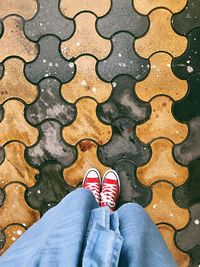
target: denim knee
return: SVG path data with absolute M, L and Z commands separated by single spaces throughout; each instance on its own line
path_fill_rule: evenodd
M 80 210 L 89 208 L 90 209 L 94 209 L 98 207 L 99 207 L 92 192 L 89 190 L 83 188 L 79 188 L 71 192 L 61 201 L 60 206 L 69 206 L 74 208 L 72 209 L 76 209 Z
M 133 224 L 139 226 L 139 225 L 142 226 L 151 224 L 152 225 L 153 223 L 151 219 L 148 214 L 143 207 L 136 203 L 129 203 L 125 204 L 117 210 L 119 218 L 120 224 L 122 227 L 123 225 L 124 224 Z

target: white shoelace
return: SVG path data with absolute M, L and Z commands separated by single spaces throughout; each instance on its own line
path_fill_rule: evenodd
M 115 198 L 116 192 L 116 185 L 108 184 L 110 185 L 104 185 L 103 187 L 103 191 L 101 193 L 101 201 L 105 202 L 106 203 L 111 207 L 113 207 L 117 204 L 112 200 Z
M 89 182 L 87 186 L 85 188 L 91 191 L 92 191 L 92 192 L 94 195 L 98 203 L 100 203 L 100 199 L 99 188 L 97 183 Z

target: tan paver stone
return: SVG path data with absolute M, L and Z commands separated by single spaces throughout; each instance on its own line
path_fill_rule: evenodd
M 109 168 L 101 164 L 97 157 L 97 147 L 98 147 L 96 143 L 90 140 L 84 140 L 79 143 L 77 147 L 78 149 L 78 156 L 77 160 L 73 165 L 68 168 L 64 168 L 64 178 L 67 183 L 72 186 L 76 186 L 80 183 L 81 183 L 87 170 L 90 168 L 96 168 L 100 173 L 102 177 L 106 170 L 110 169 Z
M 33 60 L 36 56 L 38 51 L 37 49 L 38 45 L 28 40 L 25 36 L 23 30 L 23 21 L 21 17 L 12 15 L 13 16 L 6 17 L 4 21 L 3 20 L 4 27 L 4 31 L 3 35 L 0 39 L 0 61 L 2 61 L 6 58 L 10 56 L 18 56 L 22 58 L 26 61 L 28 62 Z
M 157 183 L 152 186 L 153 196 L 151 203 L 145 208 L 148 213 L 155 224 L 162 223 L 166 223 L 170 224 L 175 227 L 173 228 L 180 229 L 184 227 L 185 227 L 189 220 L 189 213 L 187 209 L 184 209 L 177 206 L 173 200 L 172 192 L 174 187 L 170 184 L 166 182 L 160 182 L 158 183 Z
M 173 101 L 168 97 L 164 96 L 160 96 L 153 98 L 151 101 L 152 112 L 149 120 L 143 124 L 136 127 L 136 134 L 141 141 L 145 143 L 148 143 L 157 138 L 162 137 L 168 138 L 176 144 L 182 142 L 187 136 L 188 132 L 188 128 L 186 124 L 182 124 L 175 120 L 171 112 L 171 109 Z
M 24 66 L 24 62 L 18 58 L 8 58 L 4 63 L 4 71 L 2 79 L 0 81 L 0 103 L 2 103 L 6 100 L 10 98 L 15 97 L 23 99 L 28 104 L 32 102 L 37 98 L 38 92 L 37 87 L 31 84 L 25 77 L 23 72 Z
M 24 117 L 24 104 L 19 101 L 15 100 L 8 100 L 8 101 L 4 103 L 3 107 L 4 111 L 4 117 L 0 124 L 0 145 L 2 146 L 7 142 L 11 140 L 16 140 L 20 141 L 29 146 L 33 145 L 37 140 L 39 133 L 37 128 L 35 128 L 28 124 Z
M 98 16 L 102 16 L 108 12 L 110 8 L 111 4 L 111 0 L 61 0 L 60 5 L 61 12 L 67 17 L 73 17 L 78 13 L 82 11 L 90 11 L 94 13 Z
M 95 98 L 99 103 L 106 101 L 109 97 L 111 93 L 112 89 L 111 83 L 107 83 L 99 79 L 96 73 L 95 69 L 96 63 L 96 59 L 90 56 L 82 56 L 77 59 L 75 63 L 77 68 L 77 71 L 75 76 L 73 80 L 68 83 L 62 85 L 61 92 L 66 101 L 73 103 L 79 98 L 87 96 Z
M 188 90 L 188 86 L 187 81 L 178 79 L 173 73 L 171 69 L 171 65 L 172 57 L 166 53 L 160 52 L 155 54 L 150 57 L 150 63 L 151 69 L 149 74 L 146 79 L 136 84 L 135 91 L 139 98 L 147 102 L 153 97 L 160 94 L 168 95 L 174 99 L 175 101 L 179 100 L 185 96 Z
M 37 170 L 33 168 L 25 161 L 24 154 L 25 146 L 22 144 L 18 142 L 12 142 L 7 144 L 4 148 L 5 150 L 5 158 L 3 162 L 0 166 L 0 187 L 4 187 L 7 184 L 11 182 L 21 182 L 29 187 L 33 186 L 36 182 L 34 177 L 38 172 Z
M 135 48 L 137 53 L 141 56 L 146 58 L 150 57 L 154 53 L 160 51 L 164 51 L 170 53 L 172 56 L 177 57 L 184 53 L 187 47 L 187 38 L 179 35 L 174 31 L 171 25 L 171 21 L 172 13 L 165 9 L 156 9 L 149 15 L 150 21 L 150 28 L 145 36 L 135 41 Z
M 99 121 L 96 115 L 96 109 L 97 103 L 93 100 L 89 98 L 83 98 L 78 101 L 76 105 L 77 107 L 77 117 L 75 121 L 70 125 L 68 126 L 63 129 L 63 136 L 66 142 L 70 144 L 74 145 L 79 141 L 83 139 L 91 139 L 95 141 L 99 144 L 104 144 L 110 140 L 112 134 L 112 130 L 111 127 L 104 124 Z
M 70 59 L 86 53 L 91 54 L 98 58 L 100 60 L 106 57 L 110 53 L 111 49 L 111 41 L 104 38 L 100 36 L 97 32 L 95 27 L 96 19 L 95 15 L 94 15 L 90 13 L 81 13 L 75 18 L 76 28 L 75 34 L 73 35 L 71 39 L 68 40 L 63 42 L 61 46 L 61 50 L 64 56 L 68 59 Z
M 153 183 L 159 180 L 164 180 L 168 181 L 172 183 L 176 186 L 180 186 L 181 185 L 187 180 L 188 176 L 188 170 L 187 168 L 180 165 L 175 161 L 172 155 L 172 153 L 173 143 L 166 139 L 157 139 L 151 143 L 152 152 L 152 156 L 150 160 L 146 165 L 142 166 L 137 169 L 137 176 L 140 182 L 145 185 L 149 186 Z

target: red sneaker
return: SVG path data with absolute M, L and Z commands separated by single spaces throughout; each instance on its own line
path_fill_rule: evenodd
M 92 168 L 87 171 L 83 180 L 82 187 L 89 190 L 94 194 L 96 200 L 100 205 L 100 198 L 101 182 L 101 178 L 99 173 L 97 169 L 93 168 Z
M 114 211 L 115 209 L 119 194 L 120 190 L 120 180 L 118 175 L 116 171 L 112 170 L 108 170 L 104 175 L 103 180 L 102 178 L 102 182 L 101 201 L 101 207 L 107 206 L 112 210 Z

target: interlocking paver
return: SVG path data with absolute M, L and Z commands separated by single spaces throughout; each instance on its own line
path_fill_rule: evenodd
M 140 36 L 144 34 L 147 30 L 149 25 L 149 21 L 147 16 L 144 16 L 136 12 L 134 8 L 133 7 L 132 0 L 113 0 L 112 3 L 111 8 L 107 14 L 103 17 L 98 19 L 97 22 L 97 29 L 101 35 L 107 38 L 111 37 L 114 33 L 121 31 L 127 31 L 131 33 L 135 36 Z
M 34 0 L 25 0 L 27 1 L 21 0 L 8 0 L 4 1 L 1 1 L 0 15 L 0 19 L 2 19 L 7 16 L 11 14 L 17 14 L 21 16 L 25 19 L 29 19 L 35 15 L 37 11 L 37 2 Z
M 73 78 L 75 69 L 74 67 L 74 63 L 63 58 L 60 52 L 60 45 L 61 43 L 59 39 L 55 36 L 47 35 L 48 36 L 44 36 L 39 40 L 38 45 L 39 43 L 40 52 L 35 60 L 31 62 L 25 66 L 25 74 L 28 79 L 32 82 L 34 83 L 38 83 L 42 78 L 47 77 L 53 77 L 57 78 L 63 82 L 67 82 L 71 79 Z
M 113 122 L 112 127 L 112 137 L 109 142 L 104 145 L 99 146 L 98 151 L 98 157 L 102 163 L 108 166 L 112 166 L 116 162 L 121 159 L 125 159 L 130 160 L 137 166 L 142 165 L 149 161 L 151 152 L 151 150 L 148 145 L 145 145 L 142 143 L 135 137 L 134 132 L 135 122 L 128 118 L 119 118 Z
M 1 251 L 5 244 L 6 240 L 6 238 L 2 230 L 0 230 L 0 254 L 1 252 Z
M 25 149 L 24 145 L 18 142 L 11 142 L 6 144 L 4 148 L 5 152 L 5 158 L 1 165 L 0 166 L 0 186 L 3 187 L 7 184 L 11 182 L 21 182 L 26 185 L 29 186 L 33 186 L 35 182 L 35 178 L 34 177 L 38 172 L 38 171 L 30 166 L 29 166 L 24 157 L 24 153 Z
M 33 165 L 38 167 L 43 163 L 47 161 L 57 161 L 65 165 L 66 166 L 70 165 L 76 158 L 76 151 L 73 147 L 68 144 L 66 144 L 62 138 L 61 134 L 62 128 L 59 122 L 52 120 L 46 120 L 48 121 L 43 121 L 39 127 L 40 131 L 40 135 L 37 143 L 32 146 L 33 147 L 28 148 L 28 158 L 29 160 Z
M 172 20 L 172 24 L 173 26 L 176 30 L 177 31 L 182 34 L 185 35 L 191 30 L 197 27 L 200 27 L 200 14 L 199 12 L 200 8 L 200 4 L 199 0 L 188 0 L 187 3 L 186 8 L 180 13 L 174 15 Z
M 2 36 L 0 40 L 0 61 L 2 61 L 6 58 L 10 56 L 18 56 L 22 58 L 26 61 L 28 62 L 33 60 L 36 56 L 38 51 L 38 45 L 28 40 L 24 34 L 23 30 L 24 22 L 22 18 L 18 16 L 13 15 L 5 18 L 3 22 L 4 27 L 4 31 Z
M 189 213 L 187 209 L 181 208 L 175 204 L 172 197 L 173 187 L 172 185 L 166 182 L 160 182 L 155 184 L 151 187 L 153 192 L 153 197 L 151 202 L 146 208 L 146 210 L 149 214 L 152 219 L 156 224 L 161 223 L 165 223 L 173 225 L 176 229 L 180 229 L 184 227 L 185 227 L 189 220 Z
M 173 114 L 176 119 L 182 122 L 189 122 L 189 121 L 198 117 L 200 117 L 200 89 L 199 91 L 200 85 L 200 72 L 191 76 L 188 81 L 189 88 L 188 93 L 183 99 L 175 103 L 174 102 L 173 110 Z
M 173 72 L 179 77 L 182 79 L 188 79 L 191 75 L 196 73 L 196 72 L 200 73 L 200 63 L 199 65 L 200 59 L 200 28 L 198 28 L 193 30 L 187 35 L 188 41 L 188 45 L 186 50 L 184 54 L 179 57 L 174 59 L 172 65 Z
M 86 55 L 80 57 L 75 61 L 76 69 L 76 74 L 74 78 L 69 82 L 62 85 L 61 92 L 66 101 L 73 103 L 82 97 L 92 97 L 98 101 L 100 104 L 100 102 L 104 102 L 110 96 L 112 89 L 112 87 L 110 83 L 100 80 L 96 73 L 96 69 L 97 61 L 94 57 Z
M 80 184 L 82 181 L 86 172 L 89 168 L 97 168 L 99 171 L 102 177 L 105 172 L 108 168 L 102 164 L 100 162 L 98 158 L 97 157 L 97 149 L 98 145 L 93 141 L 89 140 L 84 140 L 77 144 L 78 153 L 78 157 L 75 163 L 69 167 L 64 169 L 64 178 L 65 180 L 69 185 L 74 187 Z
M 38 129 L 35 128 L 28 124 L 23 115 L 24 115 L 24 104 L 21 102 L 14 99 L 10 99 L 12 100 L 9 100 L 3 104 L 4 115 L 3 119 L 0 124 L 0 133 L 1 131 L 0 140 L 0 146 L 11 140 L 17 140 L 22 142 L 27 145 L 32 145 L 37 141 L 38 135 Z
M 5 198 L 5 194 L 4 190 L 0 188 L 0 208 L 2 206 Z M 0 239 L 1 239 L 1 238 L 0 237 Z M 0 246 L 1 246 L 1 245 L 0 244 Z
M 26 103 L 30 103 L 34 101 L 38 94 L 38 92 L 37 87 L 33 85 L 29 82 L 26 79 L 23 72 L 24 67 L 24 63 L 21 59 L 17 58 L 8 58 L 4 63 L 4 67 L 3 76 L 1 80 L 0 81 L 0 103 L 2 103 L 7 99 L 15 97 L 23 99 Z
M 168 97 L 166 96 L 158 96 L 154 98 L 153 98 L 150 103 L 151 103 L 152 111 L 151 116 L 149 120 L 143 124 L 136 127 L 136 133 L 140 140 L 145 143 L 151 142 L 154 138 L 164 137 L 168 138 L 175 143 L 179 143 L 183 141 L 187 136 L 188 132 L 188 128 L 187 125 L 179 123 L 180 122 L 176 121 L 171 113 L 171 109 L 173 101 Z
M 3 25 L 1 21 L 0 24 L 0 37 L 3 31 Z
M 112 43 L 112 50 L 107 58 L 99 62 L 97 66 L 97 70 L 100 76 L 106 81 L 110 81 L 118 75 L 123 74 L 129 74 L 135 79 L 139 81 L 145 78 L 149 72 L 149 60 L 142 58 L 135 52 L 134 47 L 134 40 L 135 40 L 134 36 L 129 33 L 125 32 L 119 32 L 114 35 L 111 39 Z
M 26 115 L 28 121 L 35 125 L 40 123 L 44 120 L 51 119 L 55 119 L 65 125 L 70 123 L 75 119 L 76 115 L 76 110 L 75 106 L 65 101 L 64 100 L 60 94 L 61 84 L 57 79 L 53 78 L 46 78 L 41 81 L 38 85 L 39 96 L 38 97 L 34 102 L 26 108 L 26 110 L 25 117 Z
M 190 263 L 189 267 L 195 267 L 199 265 L 200 259 L 200 246 L 196 246 L 198 247 L 193 248 L 190 252 L 191 264 Z
M 70 125 L 66 127 L 64 127 L 63 132 L 63 136 L 66 142 L 72 145 L 76 145 L 78 141 L 88 138 L 86 139 L 91 139 L 95 141 L 99 144 L 104 144 L 110 140 L 112 134 L 111 127 L 106 125 L 99 121 L 96 115 L 96 109 L 97 103 L 93 100 L 89 98 L 83 98 L 78 101 L 76 105 L 77 109 L 77 117 L 75 121 Z
M 191 218 L 189 223 L 186 228 L 183 229 L 177 232 L 176 236 L 176 240 L 177 244 L 181 249 L 185 251 L 189 251 L 193 248 L 199 245 L 200 241 L 200 204 L 198 203 L 195 204 L 189 208 Z
M 0 123 L 3 119 L 4 115 L 4 111 L 2 106 L 0 104 Z M 1 145 L 0 144 L 0 146 L 1 146 Z
M 40 166 L 39 173 L 36 177 L 37 181 L 34 186 L 27 189 L 25 193 L 26 200 L 31 208 L 39 210 L 41 215 L 53 206 L 59 203 L 64 196 L 69 193 L 71 189 L 66 183 L 64 180 L 63 175 L 63 170 L 64 166 L 61 164 L 57 162 L 47 162 Z
M 187 81 L 178 79 L 172 72 L 171 67 L 172 58 L 169 54 L 161 52 L 157 52 L 159 53 L 154 54 L 149 58 L 150 62 L 150 72 L 146 79 L 142 81 L 137 83 L 135 90 L 138 97 L 144 101 L 148 101 L 155 96 L 161 94 L 167 95 L 171 97 L 176 101 L 182 98 L 186 95 L 188 88 Z
M 150 113 L 150 107 L 149 103 L 145 103 L 138 98 L 134 91 L 136 82 L 135 79 L 128 75 L 120 75 L 115 78 L 112 82 L 113 89 L 112 93 L 108 100 L 102 104 L 98 105 L 97 110 L 97 115 L 103 122 L 108 123 L 112 123 L 116 119 L 123 117 L 127 117 L 131 118 L 136 122 L 145 120 L 149 117 Z
M 117 172 L 119 174 L 120 180 L 120 194 L 118 204 L 120 206 L 125 203 L 131 202 L 135 202 L 143 206 L 147 206 L 151 199 L 152 194 L 151 189 L 142 185 L 138 181 L 136 174 L 136 167 L 135 163 L 130 160 L 121 159 L 115 163 L 114 163 L 113 167 Z
M 1 79 L 3 75 L 3 71 L 4 69 L 2 64 L 0 62 L 0 79 Z M 1 27 L 1 26 L 0 25 L 0 27 Z
M 73 36 L 68 40 L 64 42 L 62 42 L 61 49 L 63 54 L 67 59 L 79 57 L 82 54 L 91 54 L 98 58 L 98 59 L 102 59 L 106 57 L 109 53 L 111 49 L 111 44 L 110 40 L 108 40 L 100 36 L 97 32 L 95 26 L 96 21 L 96 17 L 93 13 L 84 12 L 75 17 L 76 29 L 76 30 Z
M 52 34 L 58 36 L 62 41 L 71 37 L 75 29 L 73 21 L 69 19 L 64 17 L 60 12 L 58 8 L 58 7 L 60 0 L 37 0 L 38 6 L 38 13 L 31 20 L 26 22 L 25 25 L 25 32 L 28 37 L 32 40 L 36 41 L 42 36 L 48 34 Z
M 35 221 L 39 219 L 39 215 L 38 211 L 33 210 L 31 207 L 29 207 L 25 201 L 24 197 L 24 193 L 26 189 L 26 187 L 19 183 L 14 183 L 8 184 L 5 188 L 6 195 L 3 206 L 0 210 L 1 221 L 0 222 L 0 228 L 4 228 L 8 225 L 18 223 L 23 225 L 27 227 L 30 227 Z
M 164 180 L 169 181 L 175 185 L 176 186 L 178 186 L 182 184 L 187 180 L 188 176 L 188 172 L 187 168 L 177 164 L 172 155 L 172 153 L 173 143 L 166 139 L 157 139 L 151 143 L 152 152 L 152 156 L 150 160 L 147 164 L 138 168 L 136 173 L 138 178 L 141 183 L 147 186 L 149 186 L 153 183 L 160 180 L 160 179 Z
M 185 52 L 187 45 L 187 40 L 186 38 L 175 33 L 175 32 L 172 28 L 171 24 L 171 20 L 172 14 L 168 10 L 164 9 L 156 9 L 149 15 L 151 27 L 145 36 L 140 39 L 136 40 L 135 45 L 136 52 L 143 57 L 147 58 L 156 52 L 161 51 L 165 51 L 169 53 L 175 57 L 179 56 Z
M 26 228 L 22 225 L 16 224 L 18 225 L 13 224 L 12 225 L 8 225 L 4 230 L 4 236 L 5 240 L 4 243 L 5 243 L 3 247 L 0 251 L 0 255 L 8 249 L 13 243 L 15 241 L 26 231 Z
M 73 18 L 75 15 L 82 11 L 90 11 L 94 13 L 98 16 L 102 16 L 107 13 L 110 8 L 111 4 L 111 0 L 100 0 L 102 1 L 96 0 L 61 0 L 60 2 L 60 6 L 61 12 L 67 17 Z
M 180 206 L 187 207 L 187 208 L 196 203 L 200 202 L 200 196 L 199 192 L 200 188 L 200 178 L 199 180 L 200 174 L 200 158 L 198 157 L 189 163 L 188 167 L 189 173 L 189 175 L 188 179 L 185 184 L 182 185 L 174 190 L 174 197 L 176 201 Z
M 4 160 L 5 158 L 5 152 L 3 147 L 1 145 L 0 148 L 0 163 L 1 165 Z
M 186 6 L 187 0 L 173 0 L 175 1 L 167 0 L 133 0 L 133 3 L 137 11 L 143 14 L 147 14 L 154 9 L 159 8 L 165 8 L 170 10 L 171 12 L 176 13 L 181 11 Z
M 200 154 L 199 131 L 200 133 L 200 117 L 195 117 L 195 118 L 189 121 L 188 126 L 189 130 L 187 138 L 181 143 L 174 146 L 174 155 L 177 161 L 184 165 L 188 165 L 191 161 L 197 158 Z

